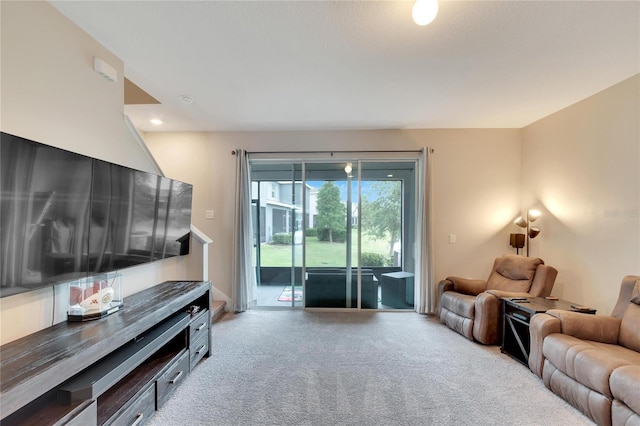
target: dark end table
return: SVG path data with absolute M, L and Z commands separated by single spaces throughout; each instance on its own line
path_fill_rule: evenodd
M 381 304 L 394 308 L 403 309 L 414 307 L 414 274 L 409 272 L 399 271 L 401 272 L 381 273 Z
M 502 298 L 503 306 L 502 341 L 501 352 L 509 355 L 523 364 L 528 365 L 528 361 L 530 350 L 530 341 L 529 326 L 531 318 L 538 313 L 544 313 L 552 309 L 557 309 L 590 314 L 595 314 L 596 310 L 571 302 L 554 298 L 536 297 L 528 297 L 526 298 Z

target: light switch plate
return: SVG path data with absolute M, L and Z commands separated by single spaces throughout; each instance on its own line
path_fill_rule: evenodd
M 211 220 L 215 219 L 215 211 L 212 209 L 208 209 L 206 210 L 205 211 L 205 218 Z

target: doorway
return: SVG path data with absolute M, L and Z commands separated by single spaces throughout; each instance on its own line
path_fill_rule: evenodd
M 343 159 L 267 160 L 251 160 L 251 170 L 254 234 L 254 250 L 258 288 L 257 306 L 286 308 L 377 309 L 413 309 L 415 288 L 413 278 L 415 267 L 414 255 L 416 204 L 417 158 L 386 160 L 377 159 L 341 158 Z

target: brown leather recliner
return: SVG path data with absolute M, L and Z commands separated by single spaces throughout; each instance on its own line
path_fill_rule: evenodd
M 611 316 L 591 315 L 569 311 L 553 310 L 533 316 L 530 323 L 530 349 L 529 368 L 541 378 L 546 386 L 600 425 L 640 425 L 640 276 L 630 275 L 623 278 L 618 299 Z
M 456 277 L 448 277 L 440 282 L 438 286 L 439 302 L 438 314 L 441 322 L 466 337 L 484 344 L 495 344 L 499 341 L 501 326 L 501 297 L 542 297 L 547 296 L 551 293 L 557 274 L 557 270 L 550 266 L 545 265 L 543 259 L 507 254 L 495 260 L 489 278 L 485 281 L 481 280 Z

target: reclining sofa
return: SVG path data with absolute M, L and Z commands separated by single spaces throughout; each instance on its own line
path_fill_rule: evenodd
M 557 273 L 555 268 L 545 265 L 543 260 L 539 258 L 532 258 L 510 254 L 506 254 L 495 259 L 492 270 L 487 280 L 472 279 L 450 276 L 440 282 L 438 286 L 439 304 L 438 314 L 441 322 L 469 339 L 488 345 L 498 343 L 501 329 L 501 319 L 502 297 L 543 297 L 549 295 L 553 287 Z
M 574 406 L 599 425 L 629 426 L 640 425 L 640 276 L 629 276 L 623 278 L 618 299 L 611 316 L 589 315 L 570 311 L 552 310 L 533 316 L 530 323 L 530 349 L 529 366 L 533 372 L 543 379 L 545 386 Z

